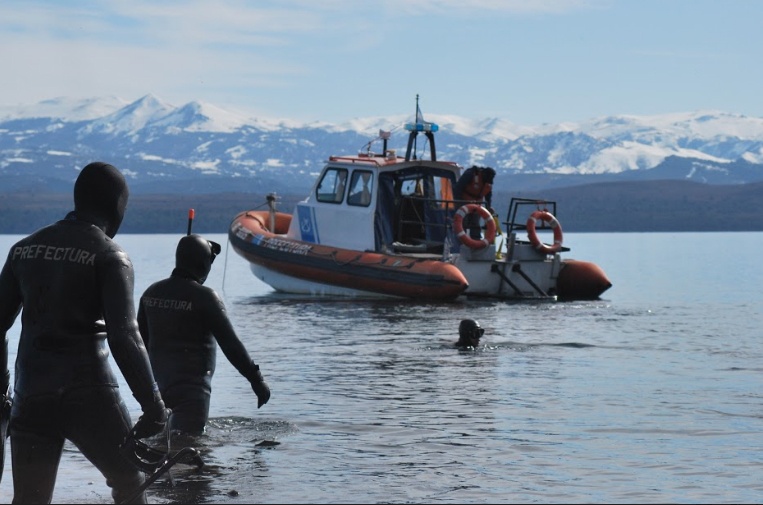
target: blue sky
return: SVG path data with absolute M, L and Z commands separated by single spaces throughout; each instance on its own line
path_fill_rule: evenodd
M 522 125 L 573 122 L 609 115 L 644 115 L 711 110 L 763 117 L 763 2 L 751 0 L 244 0 L 191 1 L 156 0 L 3 0 L 0 4 L 0 106 L 24 105 L 55 97 L 83 98 L 112 95 L 131 101 L 150 93 L 176 106 L 194 100 L 265 117 L 313 121 L 340 122 L 354 118 L 414 113 L 417 93 L 423 112 L 478 118 L 498 117 Z

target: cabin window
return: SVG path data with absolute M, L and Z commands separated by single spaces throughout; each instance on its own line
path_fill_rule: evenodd
M 401 196 L 406 196 L 422 198 L 423 197 L 427 198 L 429 206 L 433 208 L 441 208 L 445 209 L 452 204 L 452 185 L 450 179 L 444 177 L 426 176 L 410 179 L 406 179 L 401 182 L 400 191 Z
M 349 197 L 347 201 L 349 205 L 366 207 L 370 205 L 373 187 L 373 173 L 366 170 L 354 170 L 351 177 Z
M 343 201 L 348 173 L 347 169 L 339 168 L 329 168 L 324 173 L 317 187 L 316 197 L 318 202 L 335 203 L 340 203 Z
M 403 180 L 401 186 L 401 196 L 413 196 L 422 197 L 426 194 L 424 192 L 423 179 L 419 178 L 411 179 Z

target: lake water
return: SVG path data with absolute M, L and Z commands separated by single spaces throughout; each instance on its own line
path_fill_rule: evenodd
M 198 445 L 207 466 L 198 474 L 190 466 L 173 469 L 174 488 L 162 477 L 149 490 L 149 501 L 162 503 L 763 503 L 763 313 L 761 305 L 763 233 L 565 234 L 566 257 L 592 261 L 604 268 L 614 285 L 599 301 L 559 303 L 365 301 L 278 296 L 251 274 L 246 263 L 227 246 L 226 235 L 207 235 L 224 245 L 207 283 L 223 294 L 233 322 L 272 389 L 271 401 L 258 411 L 252 391 L 219 351 L 208 434 Z M 136 299 L 150 283 L 171 273 L 177 235 L 118 235 L 136 268 Z M 111 503 L 103 477 L 67 443 L 54 496 L 55 503 Z M 486 330 L 482 349 L 462 352 L 453 347 L 462 318 L 476 318 Z M 0 501 L 8 503 L 13 493 L 9 462 L 0 485 Z M 136 419 L 140 410 L 125 385 L 123 393 Z M 2 256 L 19 236 L 0 236 Z M 18 323 L 9 334 L 13 355 L 18 339 Z

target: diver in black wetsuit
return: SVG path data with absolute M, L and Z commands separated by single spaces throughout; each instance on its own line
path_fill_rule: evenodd
M 144 481 L 144 475 L 118 451 L 132 427 L 130 414 L 119 392 L 117 379 L 108 362 L 109 350 L 144 413 L 133 428 L 136 438 L 146 438 L 164 430 L 168 415 L 156 384 L 138 328 L 133 300 L 134 274 L 130 258 L 113 239 L 121 224 L 128 198 L 128 189 L 123 175 L 112 165 L 95 161 L 83 168 L 74 185 L 74 210 L 62 220 L 37 231 L 12 246 L 0 276 L 0 332 L 4 345 L 0 346 L 0 365 L 2 372 L 8 369 L 8 342 L 6 334 L 20 312 L 22 324 L 15 367 L 15 388 L 10 425 L 14 494 L 13 503 L 50 503 L 65 439 L 71 441 L 104 476 L 115 501 L 119 503 L 131 496 Z M 147 503 L 143 492 L 135 498 L 135 503 Z
M 169 277 L 150 285 L 141 296 L 138 313 L 138 322 L 162 396 L 171 410 L 170 428 L 191 435 L 203 435 L 208 418 L 211 393 L 211 383 L 216 364 L 216 343 L 229 361 L 249 382 L 258 399 L 258 409 L 270 399 L 270 391 L 259 369 L 238 337 L 228 317 L 223 301 L 211 287 L 203 286 L 215 257 L 220 251 L 220 245 L 193 234 L 181 237 L 176 250 L 176 266 Z
M 479 347 L 481 338 L 484 334 L 484 330 L 476 320 L 470 319 L 465 319 L 460 322 L 459 329 L 459 339 L 455 345 L 460 348 L 464 349 L 475 348 Z

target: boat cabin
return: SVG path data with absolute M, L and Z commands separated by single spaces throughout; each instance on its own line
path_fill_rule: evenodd
M 432 131 L 436 131 L 437 125 L 416 123 L 405 125 L 411 131 L 405 157 L 397 156 L 396 151 L 387 148 L 388 132 L 380 132 L 380 138 L 384 140 L 384 151 L 378 155 L 370 151 L 350 156 L 331 156 L 324 167 L 308 197 L 297 205 L 287 236 L 296 240 L 362 251 L 444 254 L 447 243 L 449 253 L 457 251 L 459 243 L 450 236 L 450 224 L 455 210 L 452 193 L 461 169 L 456 163 L 436 161 Z M 415 160 L 415 136 L 421 132 L 428 133 L 432 160 Z

